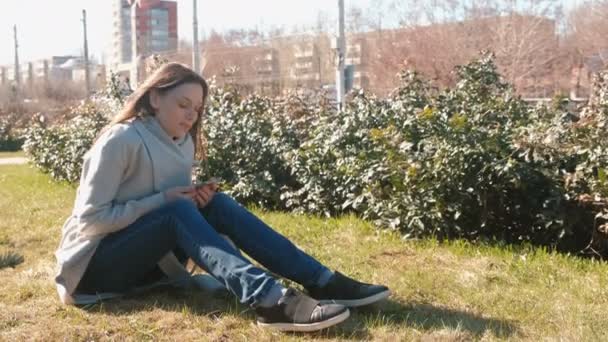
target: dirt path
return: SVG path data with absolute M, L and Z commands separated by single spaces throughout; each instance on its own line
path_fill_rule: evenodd
M 23 157 L 12 157 L 8 158 L 0 158 L 0 165 L 11 165 L 26 164 L 27 162 L 27 158 Z

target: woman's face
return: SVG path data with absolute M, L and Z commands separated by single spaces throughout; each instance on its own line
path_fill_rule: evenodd
M 201 85 L 197 83 L 184 83 L 163 93 L 153 89 L 150 94 L 150 103 L 161 126 L 173 139 L 182 139 L 190 130 L 197 119 L 200 112 L 202 112 L 203 98 L 203 89 Z

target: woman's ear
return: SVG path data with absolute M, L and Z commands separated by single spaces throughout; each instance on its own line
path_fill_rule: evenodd
M 149 95 L 150 106 L 155 110 L 158 110 L 159 106 L 160 98 L 160 94 L 158 90 L 156 89 L 151 89 Z

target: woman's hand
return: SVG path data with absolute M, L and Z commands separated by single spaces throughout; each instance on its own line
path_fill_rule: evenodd
M 195 200 L 199 208 L 204 208 L 212 199 L 215 194 L 219 188 L 218 184 L 214 182 L 209 182 L 195 187 Z
M 167 202 L 170 202 L 174 200 L 182 198 L 190 200 L 195 201 L 196 193 L 196 188 L 193 186 L 182 186 L 178 187 L 175 187 L 167 190 L 163 193 Z

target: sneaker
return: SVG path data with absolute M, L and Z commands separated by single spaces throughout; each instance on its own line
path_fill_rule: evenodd
M 290 288 L 280 299 L 277 304 L 271 307 L 256 307 L 255 311 L 257 315 L 257 325 L 266 328 L 272 328 L 280 331 L 303 332 L 309 332 L 321 330 L 340 323 L 347 319 L 350 314 L 349 309 L 342 305 L 332 304 L 322 305 L 317 301 Z
M 330 303 L 340 304 L 349 307 L 357 307 L 371 304 L 387 298 L 391 293 L 387 286 L 362 283 L 343 275 L 338 272 L 334 272 L 334 274 L 325 286 L 321 287 L 307 287 L 308 294 L 313 298 L 325 304 Z

